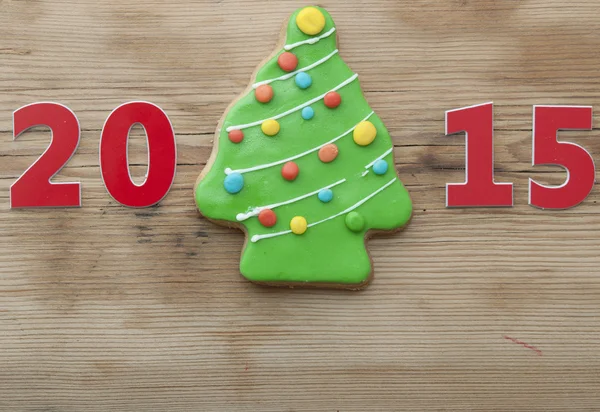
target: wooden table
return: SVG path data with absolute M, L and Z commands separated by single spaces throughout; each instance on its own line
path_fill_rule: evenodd
M 411 225 L 401 234 L 368 242 L 376 268 L 375 282 L 364 292 L 272 289 L 253 286 L 237 273 L 243 235 L 199 218 L 192 195 L 194 181 L 208 159 L 216 125 L 228 104 L 246 87 L 254 67 L 273 51 L 282 22 L 303 2 L 267 1 L 0 0 L 0 411 L 17 411 L 537 411 L 600 411 L 600 211 L 598 187 L 580 206 L 556 213 L 528 207 L 528 177 L 556 186 L 566 179 L 561 167 L 531 167 L 532 104 L 600 105 L 600 3 L 596 0 L 504 0 L 322 1 L 338 24 L 341 55 L 360 76 L 367 98 L 393 134 L 398 171 L 413 197 L 415 212 Z M 164 108 L 177 132 L 178 166 L 173 188 L 159 206 L 143 209 L 123 208 L 105 192 L 98 165 L 98 143 L 103 122 L 114 107 L 129 100 L 148 100 Z M 9 210 L 9 187 L 47 147 L 50 135 L 42 128 L 12 140 L 11 112 L 25 104 L 47 100 L 64 103 L 78 115 L 83 133 L 78 151 L 54 181 L 81 181 L 84 207 L 76 209 Z M 493 100 L 495 104 L 495 180 L 515 183 L 515 207 L 502 209 L 445 209 L 445 183 L 464 181 L 464 137 L 444 137 L 444 111 Z M 144 132 L 136 127 L 130 138 L 131 173 L 139 183 L 147 170 Z M 595 131 L 561 132 L 560 138 L 583 145 L 600 161 L 599 118 L 594 118 Z

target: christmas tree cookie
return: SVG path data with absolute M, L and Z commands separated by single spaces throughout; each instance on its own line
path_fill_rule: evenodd
M 365 243 L 373 234 L 398 230 L 408 223 L 413 209 L 409 195 L 395 172 L 392 141 L 382 121 L 369 106 L 362 93 L 357 75 L 343 61 L 337 48 L 336 29 L 331 16 L 321 7 L 304 7 L 292 15 L 284 32 L 284 42 L 273 56 L 258 68 L 249 89 L 228 108 L 217 129 L 213 153 L 196 184 L 195 198 L 201 214 L 217 223 L 242 229 L 247 236 L 240 264 L 241 274 L 253 282 L 272 285 L 308 285 L 359 289 L 368 283 L 374 273 Z

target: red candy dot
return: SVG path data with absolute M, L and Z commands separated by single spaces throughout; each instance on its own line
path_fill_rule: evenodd
M 243 140 L 244 136 L 243 132 L 240 130 L 231 130 L 233 131 L 229 132 L 228 136 L 231 142 L 236 143 L 236 144 L 239 143 Z
M 262 103 L 268 103 L 273 97 L 273 90 L 271 86 L 266 84 L 260 86 L 255 89 L 255 96 L 257 100 L 258 101 Z
M 278 63 L 281 69 L 287 72 L 290 72 L 297 68 L 298 63 L 298 59 L 293 53 L 289 52 L 283 52 L 278 58 Z
M 275 225 L 277 221 L 277 218 L 276 213 L 269 209 L 265 209 L 260 212 L 258 216 L 258 219 L 261 224 L 266 227 L 271 227 Z
M 341 103 L 341 97 L 339 93 L 335 92 L 328 92 L 324 97 L 324 104 L 329 108 L 334 108 L 338 107 Z
M 296 163 L 292 162 L 287 162 L 283 167 L 281 171 L 283 178 L 289 181 L 291 181 L 295 180 L 299 173 L 299 169 Z

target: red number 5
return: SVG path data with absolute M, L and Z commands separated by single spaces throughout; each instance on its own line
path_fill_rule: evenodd
M 543 164 L 560 166 L 566 169 L 567 175 L 565 182 L 559 186 L 553 187 L 542 185 L 530 179 L 529 184 L 529 201 L 530 205 L 544 209 L 565 209 L 575 206 L 583 201 L 589 194 L 593 187 L 595 179 L 595 167 L 591 155 L 582 147 L 573 143 L 557 142 L 557 131 L 562 130 L 592 130 L 592 107 L 562 106 L 534 106 L 533 124 L 533 141 L 532 162 L 533 166 Z

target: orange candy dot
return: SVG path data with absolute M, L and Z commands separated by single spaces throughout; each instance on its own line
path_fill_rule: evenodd
M 290 72 L 294 70 L 295 70 L 298 64 L 298 60 L 297 56 L 290 52 L 283 52 L 278 58 L 278 64 L 283 71 Z
M 231 130 L 233 131 L 229 132 L 228 136 L 231 142 L 236 143 L 236 144 L 239 143 L 243 140 L 244 136 L 243 132 L 240 130 Z
M 281 173 L 283 178 L 289 181 L 291 181 L 295 180 L 299 173 L 299 168 L 296 163 L 292 162 L 287 162 L 282 168 Z
M 341 103 L 341 97 L 339 93 L 335 92 L 328 92 L 324 97 L 324 104 L 329 108 L 334 108 L 338 107 Z
M 261 211 L 258 215 L 258 219 L 261 224 L 266 227 L 271 227 L 275 225 L 277 221 L 277 217 L 275 213 L 270 209 L 266 209 Z
M 322 162 L 327 163 L 332 162 L 337 157 L 338 153 L 338 147 L 334 144 L 328 144 L 320 148 L 320 149 L 318 153 L 319 158 Z
M 271 86 L 266 84 L 260 86 L 255 89 L 255 96 L 257 100 L 258 101 L 262 103 L 266 103 L 270 102 L 273 97 L 273 90 Z

